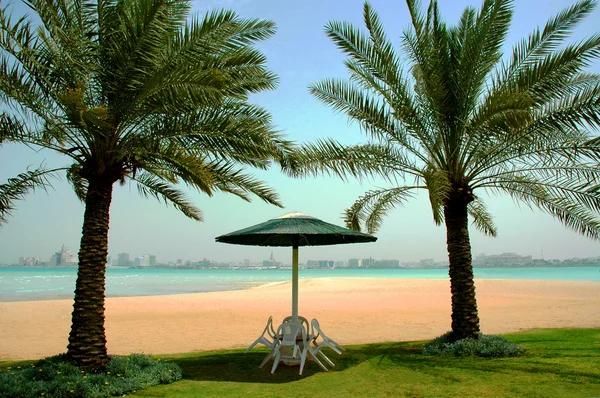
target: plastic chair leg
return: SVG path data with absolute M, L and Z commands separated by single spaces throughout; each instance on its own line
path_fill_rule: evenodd
M 309 353 L 310 357 L 311 357 L 310 359 L 317 363 L 323 370 L 327 372 L 328 370 L 328 369 L 318 358 L 319 351 L 315 352 L 314 350 L 310 350 Z
M 298 344 L 294 345 L 293 351 L 292 358 L 297 358 L 297 355 L 299 350 L 299 346 L 297 345 Z
M 246 349 L 245 353 L 248 353 L 259 341 L 258 339 L 256 340 Z
M 278 351 L 275 356 L 274 362 L 271 370 L 271 374 L 275 374 L 274 373 L 279 363 L 281 354 L 280 353 L 279 351 Z
M 301 360 L 300 364 L 299 375 L 302 375 L 304 366 L 305 364 L 308 351 L 309 350 L 305 348 L 302 353 L 301 356 Z
M 336 347 L 336 345 L 331 343 L 331 341 L 328 341 L 326 344 L 326 346 L 330 347 L 333 351 L 340 355 L 343 353 Z
M 325 361 L 331 366 L 335 366 L 335 365 L 323 352 L 319 350 L 317 353 L 318 354 L 320 354 Z
M 338 349 L 342 351 L 346 351 L 346 349 L 344 347 L 337 343 L 332 341 L 332 342 Z
M 270 354 L 268 354 L 260 365 L 259 368 L 262 368 L 273 356 L 274 355 L 273 350 L 268 353 Z

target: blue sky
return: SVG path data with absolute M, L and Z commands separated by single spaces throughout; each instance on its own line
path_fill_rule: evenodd
M 343 224 L 341 213 L 368 189 L 384 185 L 377 182 L 342 181 L 325 177 L 297 180 L 285 177 L 275 168 L 269 171 L 255 173 L 278 191 L 286 208 L 282 209 L 254 200 L 251 204 L 223 193 L 212 197 L 189 191 L 191 199 L 203 211 L 205 222 L 199 223 L 188 219 L 173 208 L 139 196 L 134 185 L 115 186 L 111 211 L 109 251 L 112 256 L 125 251 L 132 256 L 154 253 L 159 261 L 190 260 L 241 261 L 246 258 L 254 262 L 270 257 L 271 249 L 214 243 L 216 236 L 264 221 L 290 211 L 300 211 L 332 223 Z M 365 141 L 360 132 L 344 115 L 335 113 L 308 94 L 307 85 L 324 78 L 346 77 L 342 55 L 325 35 L 323 27 L 330 20 L 348 21 L 362 27 L 362 0 L 297 1 L 281 0 L 214 0 L 210 1 L 194 1 L 194 11 L 203 13 L 215 7 L 231 9 L 243 17 L 255 17 L 274 21 L 278 27 L 276 36 L 258 46 L 267 55 L 269 68 L 278 74 L 280 81 L 277 90 L 253 96 L 252 101 L 271 110 L 274 124 L 291 139 L 302 143 L 328 136 L 347 143 Z M 64 244 L 77 252 L 80 239 L 83 207 L 65 181 L 57 178 L 48 192 L 38 191 L 19 203 L 8 223 L 0 228 L 0 263 L 17 263 L 19 256 L 35 256 L 45 261 Z M 563 258 L 600 256 L 600 244 L 568 230 L 550 216 L 513 203 L 511 199 L 478 192 L 486 202 L 498 228 L 498 238 L 485 237 L 471 227 L 472 254 L 513 252 L 538 258 Z M 312 259 L 346 260 L 353 257 L 413 261 L 425 258 L 446 260 L 445 227 L 434 225 L 426 194 L 422 193 L 406 205 L 395 210 L 385 219 L 376 243 L 306 248 L 300 252 L 300 262 Z M 573 2 L 565 0 L 515 0 L 515 15 L 507 42 L 509 51 L 513 44 Z M 4 145 L 0 150 L 0 182 L 42 162 L 51 167 L 65 165 L 67 160 L 54 154 L 14 145 Z M 405 3 L 400 0 L 372 0 L 371 4 L 379 13 L 389 36 L 396 44 L 409 21 Z M 466 5 L 480 6 L 480 1 L 440 0 L 441 11 L 447 23 L 454 23 Z M 578 27 L 572 40 L 580 40 L 598 32 L 599 8 Z M 290 263 L 290 249 L 273 247 L 275 258 Z M 600 72 L 600 65 L 596 62 L 589 70 Z M 22 7 L 17 1 L 16 11 Z

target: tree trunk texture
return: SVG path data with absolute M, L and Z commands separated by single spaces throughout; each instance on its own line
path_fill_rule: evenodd
M 450 199 L 445 203 L 444 214 L 447 233 L 447 249 L 449 257 L 449 272 L 452 300 L 452 336 L 453 340 L 468 338 L 478 339 L 480 330 L 473 274 L 471 250 L 468 227 L 467 201 L 459 197 Z
M 72 316 L 72 325 L 69 337 L 67 356 L 76 365 L 85 370 L 92 372 L 101 372 L 105 370 L 109 362 L 106 346 L 106 338 L 104 325 L 105 299 L 105 278 L 108 249 L 109 211 L 112 197 L 113 183 L 105 181 L 89 181 L 86 199 L 81 241 L 79 255 L 79 261 Z

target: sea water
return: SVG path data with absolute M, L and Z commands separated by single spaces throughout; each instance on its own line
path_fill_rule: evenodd
M 291 280 L 291 270 L 209 270 L 187 269 L 126 269 L 108 268 L 106 275 L 106 293 L 108 297 L 179 294 L 244 289 L 250 285 Z M 73 298 L 77 268 L 46 268 L 0 267 L 0 301 L 14 301 Z M 584 267 L 518 268 L 474 268 L 475 278 L 504 279 L 571 280 L 600 281 L 600 265 Z M 299 279 L 336 277 L 351 278 L 361 277 L 376 278 L 431 278 L 435 279 L 448 278 L 448 269 L 338 269 L 331 270 L 300 270 Z

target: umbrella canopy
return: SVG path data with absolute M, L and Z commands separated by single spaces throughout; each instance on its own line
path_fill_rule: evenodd
M 302 213 L 292 212 L 256 225 L 226 234 L 215 238 L 217 242 L 245 245 L 260 246 L 289 246 L 293 247 L 292 256 L 292 312 L 293 320 L 297 322 L 298 312 L 298 246 L 314 246 L 372 242 L 378 240 L 375 236 L 355 231 L 329 223 Z
M 216 237 L 216 242 L 245 245 L 260 246 L 313 246 L 372 242 L 378 240 L 374 236 L 344 228 L 298 212 L 292 212 L 256 225 Z

